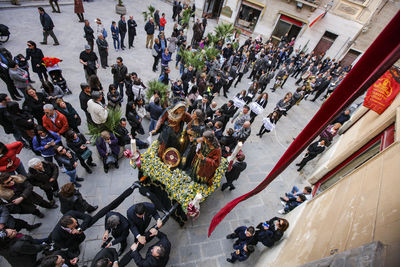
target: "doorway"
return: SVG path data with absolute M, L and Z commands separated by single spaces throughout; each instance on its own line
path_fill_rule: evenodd
M 324 35 L 322 36 L 320 40 L 316 46 L 313 51 L 314 51 L 315 55 L 325 54 L 326 52 L 332 45 L 338 36 L 338 35 L 335 34 L 328 31 L 325 31 Z
M 342 59 L 340 62 L 341 62 L 341 66 L 345 67 L 350 65 L 360 56 L 361 52 L 355 51 L 357 50 L 350 49 Z
M 273 40 L 277 42 L 281 41 L 281 37 L 288 33 L 288 38 L 290 41 L 293 37 L 296 38 L 302 29 L 304 23 L 288 16 L 284 15 L 280 15 L 280 16 L 272 33 L 272 36 Z
M 222 7 L 224 0 L 206 0 L 204 5 L 203 12 L 203 16 L 207 15 L 209 19 L 210 18 L 218 18 L 220 15 Z

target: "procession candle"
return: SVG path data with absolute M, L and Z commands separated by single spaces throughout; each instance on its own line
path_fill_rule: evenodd
M 131 141 L 131 149 L 133 156 L 134 159 L 136 159 L 136 140 L 132 138 Z

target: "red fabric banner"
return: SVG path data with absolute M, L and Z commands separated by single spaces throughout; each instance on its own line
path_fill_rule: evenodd
M 319 110 L 304 129 L 292 143 L 265 179 L 252 191 L 233 200 L 226 205 L 214 216 L 209 227 L 208 237 L 229 212 L 239 203 L 257 194 L 266 188 L 279 174 L 285 170 L 287 166 L 297 158 L 301 153 L 338 115 L 356 99 L 361 95 L 389 68 L 400 58 L 400 18 L 400 11 L 395 16 L 364 54 L 354 67 Z
M 397 67 L 393 66 L 383 75 L 368 89 L 363 105 L 368 108 L 376 112 L 380 115 L 389 107 L 397 95 L 400 91 L 400 73 Z
M 309 28 L 312 27 L 313 23 L 314 24 L 320 19 L 326 15 L 327 11 L 326 11 L 320 15 L 313 21 L 309 24 Z

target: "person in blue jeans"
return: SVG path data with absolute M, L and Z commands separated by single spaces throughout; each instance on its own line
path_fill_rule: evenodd
M 309 186 L 304 187 L 303 192 L 300 192 L 299 188 L 297 186 L 293 186 L 291 192 L 289 193 L 285 193 L 285 197 L 280 197 L 281 201 L 286 201 L 290 200 L 287 198 L 291 198 L 296 196 L 300 194 L 303 194 L 309 201 L 312 197 L 312 188 Z
M 114 47 L 116 51 L 118 51 L 120 47 L 119 34 L 119 29 L 115 21 L 112 21 L 111 30 L 113 42 Z
M 81 184 L 78 183 L 78 181 L 84 181 L 84 178 L 80 178 L 77 176 L 76 169 L 78 165 L 78 159 L 75 154 L 71 151 L 67 150 L 62 146 L 57 146 L 56 149 L 57 154 L 55 156 L 57 160 L 63 164 L 66 170 L 66 174 L 70 177 L 70 182 L 74 183 L 75 187 L 81 187 Z
M 240 244 L 234 246 L 235 251 L 231 253 L 231 258 L 227 258 L 226 260 L 231 263 L 233 263 L 237 261 L 238 260 L 241 262 L 247 260 L 251 253 L 254 252 L 254 246 L 252 245 L 250 245 L 245 242 L 241 242 Z
M 33 149 L 36 151 L 40 152 L 45 161 L 52 162 L 53 162 L 53 157 L 54 157 L 56 153 L 55 151 L 55 147 L 62 144 L 61 142 L 61 138 L 57 133 L 50 131 L 49 131 L 44 127 L 40 125 L 39 125 L 34 129 L 35 135 L 32 141 Z M 58 160 L 57 162 L 60 167 L 62 167 L 63 166 Z

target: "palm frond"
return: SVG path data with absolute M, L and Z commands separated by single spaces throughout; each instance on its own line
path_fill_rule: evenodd
M 116 128 L 118 125 L 122 115 L 122 112 L 120 108 L 115 108 L 117 109 L 109 109 L 108 112 L 108 116 L 106 121 L 102 127 L 98 127 L 94 125 L 89 123 L 88 126 L 89 133 L 88 134 L 90 137 L 91 142 L 95 142 L 96 140 L 100 135 L 102 131 L 106 130 L 112 132 L 115 136 L 116 134 Z
M 149 99 L 154 95 L 155 91 L 159 91 L 161 95 L 161 103 L 163 103 L 163 104 L 168 102 L 168 98 L 169 94 L 168 85 L 166 85 L 162 83 L 155 79 L 154 79 L 148 82 L 148 88 L 146 91 L 146 95 L 147 99 Z

